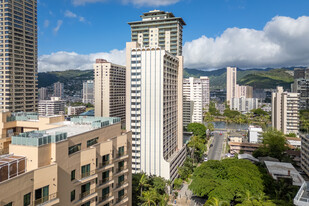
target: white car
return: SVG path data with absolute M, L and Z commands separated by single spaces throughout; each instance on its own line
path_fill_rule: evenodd
M 204 162 L 208 161 L 208 158 L 206 156 L 204 159 Z

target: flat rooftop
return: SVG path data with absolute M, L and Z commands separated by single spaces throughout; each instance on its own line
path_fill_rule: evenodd
M 51 143 L 56 143 L 67 139 L 70 137 L 74 136 L 94 130 L 100 128 L 106 127 L 120 122 L 120 118 L 106 117 L 74 117 L 69 121 L 63 121 L 51 124 L 52 125 L 59 126 L 54 128 L 45 130 L 26 132 L 12 137 L 12 145 L 16 145 L 39 146 Z
M 289 177 L 293 179 L 293 185 L 300 186 L 305 182 L 301 175 L 299 173 L 294 167 L 291 163 L 278 162 L 266 161 L 265 160 L 265 164 L 269 172 L 272 176 L 273 178 L 277 180 L 279 178 L 289 178 Z

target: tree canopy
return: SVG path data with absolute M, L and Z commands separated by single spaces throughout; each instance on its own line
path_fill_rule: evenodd
M 194 136 L 197 136 L 202 138 L 206 138 L 206 126 L 204 124 L 198 123 L 191 123 L 187 126 L 187 130 L 190 132 L 193 132 Z
M 276 158 L 281 159 L 283 155 L 283 152 L 287 150 L 286 141 L 285 135 L 282 132 L 275 129 L 269 129 L 263 133 L 262 136 L 262 142 L 263 146 L 259 147 L 256 151 L 254 151 L 253 155 L 256 157 L 264 156 L 268 156 Z
M 192 190 L 195 195 L 202 197 L 206 196 L 210 199 L 213 198 L 217 198 L 221 200 L 230 202 L 236 199 L 240 194 L 245 194 L 247 190 L 253 194 L 257 194 L 263 191 L 263 182 L 261 178 L 261 175 L 257 167 L 248 160 L 229 159 L 225 159 L 221 161 L 210 160 L 201 164 L 201 166 L 195 169 L 189 189 Z

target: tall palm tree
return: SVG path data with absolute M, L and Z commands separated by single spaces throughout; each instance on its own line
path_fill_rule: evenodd
M 152 190 L 142 192 L 142 196 L 139 197 L 139 199 L 143 202 L 141 206 L 156 206 L 156 202 L 155 202 L 157 198 L 158 195 L 154 189 L 150 189 Z
M 203 205 L 206 206 L 229 206 L 230 204 L 226 201 L 219 200 L 218 198 L 214 197 L 210 198 L 212 199 L 207 200 L 205 204 Z
M 160 196 L 160 199 L 159 206 L 167 206 L 168 205 L 169 197 L 167 194 L 164 194 Z
M 143 174 L 139 182 L 139 185 L 141 192 L 140 196 L 141 195 L 142 197 L 143 190 L 145 187 L 149 187 L 151 185 L 148 184 L 148 180 L 146 175 L 144 174 Z

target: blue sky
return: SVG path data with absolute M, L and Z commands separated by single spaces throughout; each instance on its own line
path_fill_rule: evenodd
M 38 6 L 39 44 L 39 70 L 88 69 L 90 64 L 89 59 L 102 56 L 123 64 L 124 60 L 116 58 L 122 56 L 126 41 L 130 41 L 130 28 L 127 22 L 139 20 L 142 13 L 150 10 L 157 9 L 173 12 L 175 16 L 181 16 L 188 25 L 184 28 L 185 60 L 187 66 L 193 68 L 218 68 L 234 63 L 240 67 L 287 66 L 297 63 L 296 59 L 291 57 L 288 62 L 280 62 L 279 58 L 286 57 L 283 48 L 286 44 L 291 43 L 293 39 L 284 39 L 284 45 L 278 44 L 279 39 L 273 40 L 273 36 L 281 38 L 278 33 L 286 33 L 284 37 L 290 38 L 289 29 L 293 24 L 295 29 L 300 29 L 308 25 L 309 1 L 305 0 L 39 0 Z M 262 61 L 265 55 L 250 62 L 250 58 L 258 56 L 256 54 L 246 55 L 252 51 L 242 52 L 252 45 L 259 47 L 253 49 L 265 54 L 264 49 L 268 47 L 268 51 L 277 49 L 280 55 L 272 53 L 268 54 L 277 60 L 268 59 L 264 65 L 256 63 Z M 232 57 L 223 50 L 220 42 L 228 41 L 233 46 L 229 49 L 237 47 L 246 36 L 248 37 L 246 44 L 242 45 L 241 49 L 234 51 L 244 53 L 238 56 Z M 300 42 L 307 41 L 306 35 L 309 31 L 305 30 L 299 37 L 295 36 Z M 69 65 L 66 59 L 74 60 L 72 56 L 79 57 L 78 63 Z M 266 28 L 268 23 L 274 23 L 269 30 L 274 33 L 269 34 Z M 300 65 L 306 65 L 305 56 L 303 61 L 299 61 Z M 299 52 L 305 52 L 308 56 L 307 51 L 295 49 Z M 283 32 L 279 29 L 283 26 L 286 31 Z M 202 55 L 195 57 L 197 52 Z M 304 15 L 305 19 L 298 19 Z M 281 32 L 274 32 L 276 28 Z M 227 60 L 213 60 L 218 58 Z M 263 34 L 255 34 L 263 31 Z M 235 36 L 241 39 L 235 40 Z M 263 44 L 269 41 L 268 45 Z

